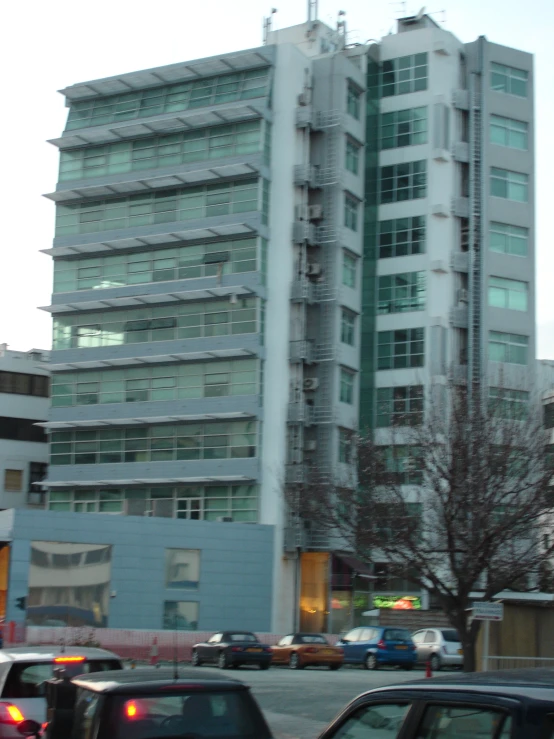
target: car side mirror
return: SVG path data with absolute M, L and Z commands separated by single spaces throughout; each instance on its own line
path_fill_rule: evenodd
M 24 736 L 31 737 L 40 737 L 41 728 L 41 724 L 31 719 L 28 719 L 23 721 L 18 724 L 17 729 L 20 734 Z

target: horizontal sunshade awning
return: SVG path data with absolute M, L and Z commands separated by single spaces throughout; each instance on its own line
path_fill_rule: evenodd
M 57 203 L 81 200 L 87 198 L 104 198 L 116 195 L 123 196 L 154 191 L 165 188 L 175 188 L 202 183 L 212 183 L 218 180 L 240 178 L 259 174 L 259 169 L 253 163 L 239 163 L 216 165 L 195 170 L 169 174 L 155 177 L 137 177 L 101 185 L 81 186 L 75 189 L 66 189 L 46 194 L 45 197 Z
M 87 420 L 57 421 L 41 422 L 34 425 L 53 431 L 80 428 L 97 428 L 109 426 L 120 427 L 124 427 L 136 425 L 148 425 L 185 422 L 247 419 L 255 417 L 251 412 L 232 412 L 209 413 L 169 416 L 171 415 L 130 418 L 122 418 Z
M 77 303 L 55 304 L 38 308 L 54 315 L 62 313 L 72 313 L 86 311 L 104 310 L 108 308 L 143 307 L 150 305 L 156 305 L 180 302 L 214 299 L 233 296 L 242 297 L 256 294 L 254 289 L 244 286 L 227 286 L 222 287 L 167 293 L 163 293 L 130 297 L 115 298 Z
M 79 129 L 67 132 L 61 137 L 48 140 L 51 144 L 62 150 L 86 146 L 92 146 L 156 135 L 166 135 L 178 132 L 260 118 L 266 115 L 263 104 L 257 105 L 251 101 L 249 103 L 241 102 L 230 105 L 219 105 L 202 109 L 187 110 L 143 119 Z
M 128 249 L 147 248 L 159 245 L 166 245 L 170 246 L 175 243 L 192 242 L 199 242 L 224 237 L 245 235 L 253 235 L 257 233 L 257 227 L 247 222 L 240 222 L 216 224 L 201 228 L 183 229 L 167 231 L 162 230 L 153 234 L 147 234 L 136 237 L 126 237 L 66 246 L 54 246 L 53 248 L 41 250 L 41 252 L 56 257 L 84 255 L 95 253 L 105 253 Z
M 45 480 L 41 481 L 39 485 L 50 488 L 77 487 L 124 487 L 144 485 L 145 486 L 156 486 L 166 484 L 173 484 L 240 483 L 252 482 L 256 478 L 245 476 L 204 476 L 202 477 L 166 478 L 149 478 L 113 480 L 81 480 L 67 481 Z
M 352 556 L 334 552 L 334 556 L 341 561 L 350 569 L 357 574 L 362 575 L 371 579 L 376 579 L 378 578 L 372 574 L 372 566 Z
M 214 359 L 225 359 L 257 356 L 257 351 L 244 348 L 225 348 L 183 353 L 167 354 L 162 354 L 150 356 L 125 357 L 104 359 L 89 360 L 61 363 L 49 363 L 40 366 L 51 372 L 55 372 L 122 367 L 157 364 L 192 362 Z
M 89 99 L 130 92 L 141 89 L 180 82 L 190 81 L 204 77 L 247 70 L 271 65 L 271 57 L 266 54 L 264 49 L 253 49 L 239 52 L 145 70 L 138 71 L 108 78 L 75 84 L 59 91 L 70 101 Z

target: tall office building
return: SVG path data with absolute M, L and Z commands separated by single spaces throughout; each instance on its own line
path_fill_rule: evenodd
M 339 612 L 351 613 L 355 576 L 368 566 L 331 550 L 336 543 L 306 526 L 289 530 L 282 488 L 304 481 L 312 468 L 351 480 L 351 437 L 359 427 L 385 429 L 395 423 L 395 414 L 421 414 L 423 391 L 432 385 L 490 375 L 511 403 L 525 402 L 534 341 L 532 57 L 481 39 L 466 46 L 424 15 L 398 21 L 398 32 L 373 45 L 348 45 L 343 20 L 334 31 L 313 17 L 303 25 L 267 33 L 266 44 L 258 48 L 77 84 L 62 91 L 70 108 L 66 129 L 53 143 L 60 149 L 60 181 L 51 196 L 57 208 L 54 266 L 53 406 L 48 426 L 51 437 L 49 510 L 117 513 L 228 522 L 241 537 L 241 523 L 258 522 L 276 526 L 273 568 L 273 629 L 283 632 L 295 625 L 328 630 L 343 627 Z M 404 594 L 402 584 L 383 583 L 382 590 Z

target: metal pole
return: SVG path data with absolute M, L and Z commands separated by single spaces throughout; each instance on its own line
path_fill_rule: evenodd
M 489 650 L 490 634 L 490 620 L 485 620 L 484 624 L 484 628 L 482 650 L 482 671 L 487 671 L 488 669 Z

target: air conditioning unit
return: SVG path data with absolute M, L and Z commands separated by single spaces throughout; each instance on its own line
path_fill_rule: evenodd
M 232 522 L 233 520 L 233 518 L 228 516 L 220 516 L 216 518 L 216 521 L 221 522 Z
M 297 102 L 299 106 L 305 106 L 309 105 L 309 96 L 307 92 L 304 92 L 299 94 L 297 98 Z
M 468 301 L 468 293 L 467 289 L 461 288 L 463 289 L 459 289 L 458 294 L 458 302 L 461 303 L 467 303 Z
M 306 391 L 316 391 L 319 385 L 319 381 L 318 378 L 308 378 L 303 380 L 303 390 Z
M 319 204 L 308 205 L 308 220 L 312 221 L 319 220 L 323 218 L 323 205 Z
M 306 271 L 307 276 L 317 277 L 322 274 L 322 268 L 320 264 L 316 262 L 312 262 L 307 264 Z
M 315 440 L 309 440 L 305 442 L 304 447 L 304 451 L 308 452 L 312 452 L 317 450 L 317 441 Z

